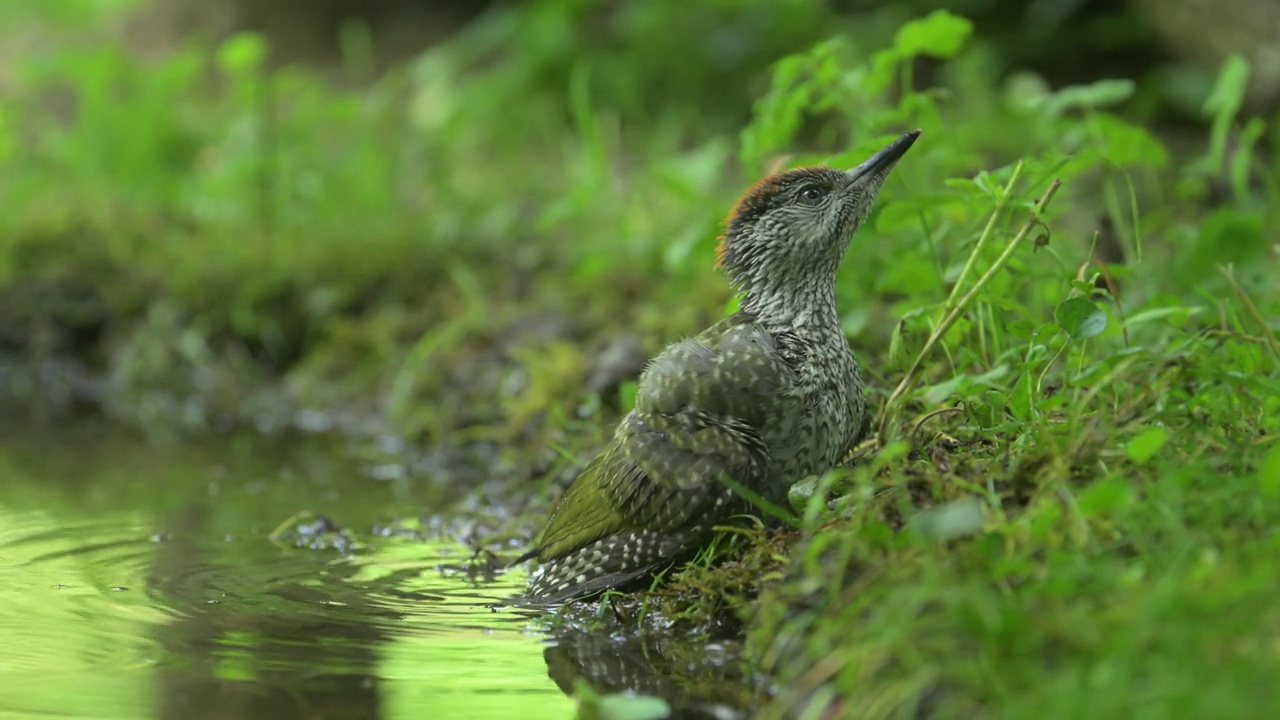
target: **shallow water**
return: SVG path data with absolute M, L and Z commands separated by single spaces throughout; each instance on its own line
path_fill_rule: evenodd
M 473 583 L 466 572 L 438 569 L 470 558 L 470 550 L 444 539 L 428 543 L 420 537 L 374 535 L 368 530 L 398 513 L 431 511 L 432 490 L 407 481 L 375 481 L 328 440 L 237 438 L 206 445 L 155 446 L 100 426 L 31 431 L 9 426 L 0 438 L 0 716 L 124 718 L 269 717 L 514 717 L 568 717 L 574 706 L 549 677 L 538 620 L 487 606 L 523 586 L 520 573 Z M 352 528 L 358 545 L 345 556 L 334 548 L 301 548 L 268 539 L 277 524 L 305 507 Z
M 457 538 L 507 524 L 496 509 L 485 509 L 457 483 L 435 482 L 359 456 L 350 440 L 321 436 L 243 435 L 202 443 L 145 440 L 96 421 L 31 426 L 0 415 L 0 717 L 173 718 L 572 718 L 575 704 L 566 694 L 580 678 L 604 693 L 635 692 L 665 697 L 687 717 L 730 717 L 753 696 L 735 643 L 690 643 L 677 636 L 635 632 L 623 621 L 606 631 L 582 632 L 569 623 L 549 636 L 546 619 L 492 606 L 525 586 L 524 571 L 489 572 Z M 314 514 L 280 535 L 272 532 L 301 509 Z M 403 517 L 422 519 L 407 532 Z

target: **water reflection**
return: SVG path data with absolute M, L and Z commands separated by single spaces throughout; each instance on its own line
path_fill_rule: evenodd
M 0 715 L 144 718 L 561 718 L 574 716 L 574 682 L 587 682 L 600 693 L 633 692 L 666 698 L 681 717 L 732 717 L 753 704 L 755 683 L 739 661 L 734 641 L 704 643 L 661 632 L 634 634 L 634 622 L 550 623 L 546 617 L 491 606 L 523 589 L 523 573 L 470 572 L 471 551 L 451 539 L 448 519 L 455 510 L 447 490 L 420 478 L 374 481 L 344 454 L 343 440 L 236 438 L 209 444 L 159 447 L 122 436 L 108 427 L 90 424 L 59 428 L 57 435 L 7 427 L 0 434 L 0 638 Z M 267 540 L 280 521 L 305 507 L 349 528 L 350 548 L 302 548 Z M 406 535 L 371 531 L 392 517 L 420 514 L 432 518 L 426 531 Z M 459 518 L 460 526 L 475 526 L 475 518 Z
M 345 582 L 353 572 L 345 562 L 318 567 L 309 562 L 296 562 L 293 569 L 270 557 L 234 558 L 240 571 L 233 585 L 228 561 L 191 540 L 203 535 L 208 521 L 194 508 L 180 515 L 179 525 L 185 529 L 157 548 L 147 587 L 158 603 L 181 610 L 173 622 L 151 628 L 158 646 L 171 661 L 156 667 L 157 718 L 248 717 L 378 718 L 382 716 L 377 674 L 378 648 L 391 638 L 374 620 L 379 616 L 358 589 Z
M 57 441 L 21 430 L 0 435 L 0 631 L 6 651 L 0 663 L 0 715 L 146 718 L 284 718 L 511 717 L 513 708 L 528 718 L 572 716 L 573 705 L 547 677 L 541 655 L 543 637 L 528 616 L 493 611 L 487 606 L 520 588 L 524 578 L 513 575 L 481 586 L 464 574 L 436 570 L 467 557 L 467 550 L 449 541 L 358 534 L 365 545 L 353 554 L 273 545 L 266 539 L 275 525 L 301 507 L 317 508 L 353 528 L 370 528 L 396 513 L 438 504 L 440 489 L 371 481 L 327 443 L 291 442 L 286 452 L 263 452 L 262 443 L 234 440 L 216 445 L 155 448 L 93 428 L 72 428 Z
M 691 641 L 677 630 L 648 630 L 642 633 L 633 632 L 634 623 L 621 621 L 607 613 L 602 617 L 581 623 L 574 621 L 563 623 L 552 630 L 552 640 L 544 650 L 548 674 L 566 694 L 574 692 L 576 683 L 586 683 L 599 694 L 628 693 L 657 697 L 665 700 L 672 710 L 672 718 L 734 718 L 746 716 L 740 709 L 758 705 L 760 689 L 763 685 L 741 658 L 741 641 L 735 638 Z

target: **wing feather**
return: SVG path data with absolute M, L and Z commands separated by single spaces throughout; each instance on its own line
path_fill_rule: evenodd
M 771 336 L 758 326 L 735 316 L 710 328 L 699 337 L 673 344 L 651 362 L 640 380 L 635 408 L 620 424 L 611 443 L 583 470 L 553 513 L 538 543 L 538 557 L 543 563 L 564 556 L 608 536 L 630 531 L 663 532 L 697 526 L 700 515 L 709 517 L 731 494 L 719 479 L 722 474 L 748 486 L 758 486 L 767 470 L 768 451 L 761 433 L 771 407 L 770 397 L 788 384 L 792 370 L 781 358 Z

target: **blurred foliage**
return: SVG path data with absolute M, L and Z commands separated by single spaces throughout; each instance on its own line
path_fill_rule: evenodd
M 495 8 L 412 62 L 352 87 L 306 67 L 272 65 L 270 41 L 254 33 L 186 42 L 178 52 L 147 60 L 111 42 L 30 45 L 9 72 L 0 124 L 0 349 L 36 370 L 19 392 L 37 393 L 51 358 L 78 357 L 113 415 L 148 427 L 174 421 L 197 430 L 242 422 L 289 422 L 298 408 L 369 419 L 441 451 L 509 461 L 484 467 L 540 510 L 634 396 L 638 363 L 606 350 L 630 341 L 650 351 L 713 320 L 732 300 L 711 265 L 719 221 L 741 187 L 774 168 L 805 163 L 853 164 L 906 128 L 924 129 L 840 271 L 842 322 L 872 380 L 882 444 L 859 452 L 857 466 L 807 484 L 792 496 L 804 530 L 788 565 L 769 551 L 733 568 L 751 581 L 702 577 L 666 598 L 672 616 L 701 586 L 741 595 L 714 606 L 747 619 L 761 659 L 788 685 L 774 709 L 839 715 L 857 702 L 872 716 L 1080 710 L 1095 693 L 1105 714 L 1122 715 L 1130 688 L 1186 703 L 1178 670 L 1226 652 L 1197 708 L 1262 712 L 1249 667 L 1275 668 L 1275 654 L 1249 642 L 1276 628 L 1263 552 L 1277 517 L 1259 493 L 1272 491 L 1280 408 L 1276 227 L 1280 208 L 1273 118 L 1244 114 L 1251 64 L 1231 57 L 1214 76 L 1159 62 L 1129 13 L 1084 3 L 1037 3 L 1015 14 L 995 0 L 936 11 L 924 1 L 834 8 L 807 2 L 620 3 L 548 0 Z M 368 47 L 352 40 L 341 58 L 349 78 L 368 68 Z M 786 579 L 753 603 L 759 577 Z

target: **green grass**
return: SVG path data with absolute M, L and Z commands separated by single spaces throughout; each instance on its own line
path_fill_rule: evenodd
M 986 206 L 992 220 L 979 231 L 948 223 L 927 201 L 880 215 L 918 213 L 920 258 L 917 273 L 924 276 L 931 255 L 948 281 L 903 294 L 887 362 L 876 367 L 893 384 L 878 422 L 883 457 L 829 477 L 805 507 L 809 527 L 783 575 L 754 612 L 751 633 L 763 662 L 775 670 L 780 690 L 765 716 L 956 717 L 990 716 L 1222 717 L 1272 714 L 1280 705 L 1262 678 L 1280 665 L 1271 563 L 1280 513 L 1280 357 L 1274 333 L 1280 294 L 1266 276 L 1276 257 L 1255 232 L 1276 219 L 1264 205 L 1275 190 L 1272 166 L 1254 167 L 1257 185 L 1231 180 L 1231 199 L 1208 206 L 1200 197 L 1212 169 L 1250 162 L 1247 156 L 1174 166 L 1156 138 L 1090 105 L 1123 88 L 1101 84 L 1037 100 L 1043 128 L 1077 145 L 1044 152 L 982 181 L 949 183 L 968 209 Z M 1108 218 L 1124 249 L 1124 264 L 1090 263 L 1090 219 Z M 1213 104 L 1215 129 L 1229 126 L 1239 98 Z M 1227 66 L 1215 96 L 1238 89 L 1238 67 Z M 911 262 L 910 241 L 895 246 L 897 263 Z M 1092 96 L 1076 113 L 1050 110 Z
M 919 126 L 925 133 L 895 173 L 838 279 L 843 323 L 872 382 L 879 436 L 852 464 L 793 494 L 801 532 L 756 543 L 747 561 L 686 572 L 684 589 L 714 589 L 715 602 L 685 605 L 690 624 L 727 609 L 745 621 L 755 659 L 779 681 L 765 716 L 1230 717 L 1274 715 L 1280 636 L 1273 565 L 1280 511 L 1280 293 L 1275 282 L 1280 205 L 1273 123 L 1240 115 L 1247 65 L 1225 64 L 1192 131 L 1153 123 L 1151 78 L 1111 79 L 1055 89 L 1032 72 L 999 73 L 997 48 L 962 18 L 939 12 L 902 27 L 894 10 L 836 22 L 820 12 L 793 13 L 770 41 L 756 41 L 731 78 L 744 91 L 722 108 L 706 99 L 716 73 L 682 69 L 672 53 L 718 22 L 714 11 L 678 32 L 667 3 L 625 13 L 613 28 L 629 45 L 565 44 L 594 20 L 571 3 L 541 2 L 495 14 L 369 86 L 347 90 L 303 69 L 267 70 L 263 40 L 249 35 L 146 62 L 113 45 L 85 44 L 33 53 L 15 67 L 10 108 L 0 118 L 0 300 L 0 346 L 19 359 L 75 355 L 108 380 L 108 409 L 144 427 L 180 419 L 194 431 L 301 407 L 366 417 L 424 447 L 474 454 L 527 505 L 530 534 L 560 481 L 593 451 L 635 392 L 626 369 L 597 396 L 585 388 L 607 344 L 630 335 L 649 351 L 714 321 L 731 299 L 712 266 L 718 223 L 737 193 L 773 166 L 857 162 L 898 132 Z M 748 35 L 761 22 L 744 13 L 731 26 Z

